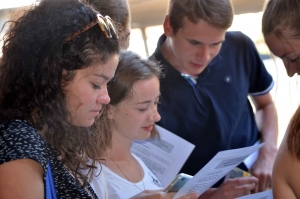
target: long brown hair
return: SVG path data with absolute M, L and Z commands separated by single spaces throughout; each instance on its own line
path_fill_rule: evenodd
M 108 113 L 108 106 L 112 105 L 113 106 L 117 106 L 121 102 L 131 97 L 133 93 L 132 87 L 137 81 L 142 80 L 149 79 L 155 77 L 160 78 L 162 74 L 160 65 L 154 62 L 149 60 L 143 59 L 135 53 L 128 51 L 122 50 L 120 53 L 119 63 L 116 72 L 115 77 L 109 82 L 108 87 L 108 92 L 111 100 L 109 104 L 105 106 L 103 110 L 103 114 L 101 114 L 99 124 L 101 131 L 106 139 L 102 145 L 102 146 L 106 145 L 106 147 L 110 147 L 110 142 L 112 134 L 111 133 L 111 122 L 107 115 Z M 156 127 L 151 132 L 151 137 L 159 136 Z
M 300 8 L 300 0 L 268 0 L 266 4 L 262 20 L 262 31 L 265 37 L 273 33 L 279 38 L 282 39 L 293 38 L 300 39 L 300 12 L 299 14 Z
M 283 40 L 296 39 L 300 39 L 300 22 L 299 24 L 300 18 L 300 0 L 268 0 L 265 6 L 265 9 L 262 20 L 262 31 L 265 37 L 271 34 L 273 34 L 279 38 L 277 39 Z M 300 161 L 300 106 L 296 111 L 291 120 L 287 133 L 288 136 L 287 139 L 288 150 L 291 155 L 295 157 Z

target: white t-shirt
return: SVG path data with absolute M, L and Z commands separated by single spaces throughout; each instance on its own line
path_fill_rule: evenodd
M 98 171 L 102 166 L 102 170 L 99 176 L 95 177 L 91 180 L 90 184 L 94 190 L 97 195 L 99 199 L 106 199 L 104 193 L 107 192 L 108 199 L 127 199 L 141 192 L 143 190 L 145 185 L 145 190 L 157 190 L 164 189 L 160 183 L 152 172 L 148 168 L 140 158 L 132 154 L 144 170 L 144 177 L 142 181 L 135 183 L 133 183 L 124 178 L 123 178 L 112 171 L 104 165 L 95 165 L 98 167 Z M 107 189 L 105 190 L 105 181 Z M 103 176 L 105 180 L 103 184 Z M 140 189 L 136 188 L 139 187 Z

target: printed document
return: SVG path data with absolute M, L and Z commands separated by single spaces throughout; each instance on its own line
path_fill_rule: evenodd
M 250 155 L 243 161 L 247 168 L 250 170 L 251 167 L 252 169 L 252 166 L 257 159 L 258 157 L 259 152 L 258 150 L 256 151 Z M 261 142 L 259 139 L 254 145 L 260 144 Z
M 251 154 L 256 151 L 264 145 L 264 143 L 260 144 L 256 144 L 252 146 L 243 148 L 229 150 L 218 152 L 199 172 L 180 189 L 174 197 L 175 198 L 194 192 L 198 193 L 200 195 L 203 193 L 223 177 L 230 171 L 242 162 Z
M 182 167 L 193 150 L 195 146 L 189 142 L 185 140 L 165 129 L 157 125 L 156 126 L 160 134 L 160 139 L 149 139 L 141 141 L 135 141 L 131 148 L 131 152 L 141 158 L 147 166 L 153 173 L 158 179 L 165 188 L 169 183 L 171 183 Z
M 273 199 L 273 197 L 272 190 L 268 190 L 266 191 L 257 193 L 244 196 L 237 198 L 235 199 Z

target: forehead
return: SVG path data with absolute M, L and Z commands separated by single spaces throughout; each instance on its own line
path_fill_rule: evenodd
M 180 29 L 185 36 L 190 37 L 193 39 L 200 40 L 198 41 L 205 40 L 202 42 L 207 42 L 211 43 L 218 42 L 221 40 L 224 40 L 225 38 L 226 29 L 224 29 L 218 28 L 201 19 L 196 23 L 194 23 L 189 20 L 185 17 L 183 20 L 183 27 Z
M 157 98 L 158 97 L 160 93 L 159 88 L 159 82 L 158 77 L 154 76 L 153 77 L 141 80 L 138 80 L 138 81 L 134 83 L 129 93 L 129 94 L 128 98 L 123 101 L 126 103 L 136 103 L 147 100 L 153 100 L 153 98 Z
M 265 41 L 271 52 L 275 55 L 279 57 L 281 57 L 285 55 L 285 54 L 289 54 L 295 52 L 300 52 L 300 40 L 298 39 L 287 39 L 280 37 L 279 37 L 273 33 L 266 36 L 265 37 Z
M 100 61 L 89 66 L 81 71 L 83 75 L 89 75 L 100 74 L 108 76 L 110 78 L 114 73 L 116 69 L 118 61 L 118 55 L 116 54 L 114 55 L 113 55 L 104 63 Z

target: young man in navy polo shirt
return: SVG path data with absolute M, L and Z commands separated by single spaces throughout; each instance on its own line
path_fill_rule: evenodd
M 240 32 L 227 32 L 233 21 L 233 10 L 231 0 L 170 0 L 169 10 L 164 20 L 164 34 L 159 39 L 157 48 L 151 58 L 159 61 L 165 68 L 166 77 L 161 79 L 161 104 L 157 107 L 162 118 L 158 124 L 192 143 L 197 145 L 181 171 L 188 174 L 194 175 L 219 151 L 250 146 L 260 140 L 267 143 L 260 149 L 257 159 L 249 170 L 251 174 L 259 178 L 259 183 L 255 191 L 262 191 L 271 186 L 271 175 L 273 162 L 277 151 L 277 114 L 270 92 L 274 84 L 272 77 L 266 70 L 252 41 L 246 36 Z M 252 108 L 247 96 L 252 99 L 257 111 L 262 112 L 262 129 L 258 130 Z

